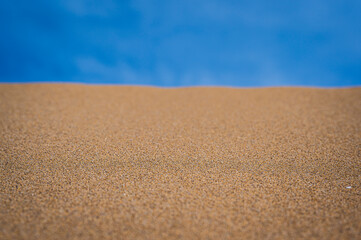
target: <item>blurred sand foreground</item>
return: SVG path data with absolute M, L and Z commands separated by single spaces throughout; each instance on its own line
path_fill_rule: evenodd
M 0 85 L 0 239 L 259 239 L 361 239 L 361 88 L 343 89 L 268 88 L 260 89 L 194 88 L 167 89 L 140 87 L 130 87 L 34 84 L 30 85 Z

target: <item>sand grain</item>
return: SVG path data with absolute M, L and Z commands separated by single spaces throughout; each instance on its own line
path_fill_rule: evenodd
M 153 88 L 67 85 L 0 85 L 0 239 L 227 239 L 313 239 L 361 239 L 361 89 L 313 89 L 291 88 L 247 89 L 203 88 L 165 89 Z

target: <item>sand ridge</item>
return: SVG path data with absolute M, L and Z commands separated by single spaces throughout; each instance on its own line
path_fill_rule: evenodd
M 4 85 L 0 86 L 0 239 L 313 239 L 361 239 L 361 88 L 337 89 L 287 88 L 234 89 L 230 88 L 186 88 L 170 89 L 122 86 L 92 86 L 68 84 L 32 84 Z

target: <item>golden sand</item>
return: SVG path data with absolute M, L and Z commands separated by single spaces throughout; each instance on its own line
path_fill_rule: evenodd
M 264 89 L 198 88 L 166 89 L 161 88 L 33 84 L 35 85 L 0 85 L 0 239 L 259 239 L 361 239 L 361 88 L 341 89 L 268 88 Z

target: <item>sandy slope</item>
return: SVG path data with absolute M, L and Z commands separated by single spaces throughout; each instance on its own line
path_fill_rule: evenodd
M 361 88 L 328 90 L 292 88 L 246 89 L 204 88 L 162 89 L 157 88 L 66 85 L 0 85 L 0 239 L 185 239 L 242 239 L 257 238 L 312 239 L 360 239 L 361 233 Z

